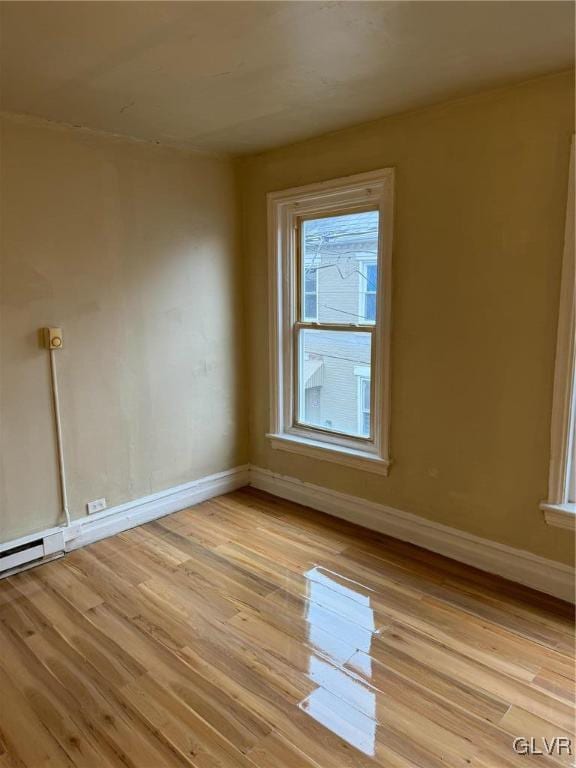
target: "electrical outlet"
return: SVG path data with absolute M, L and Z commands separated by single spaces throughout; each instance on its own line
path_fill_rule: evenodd
M 87 508 L 88 514 L 93 514 L 105 510 L 107 507 L 107 503 L 105 498 L 101 498 L 87 503 Z

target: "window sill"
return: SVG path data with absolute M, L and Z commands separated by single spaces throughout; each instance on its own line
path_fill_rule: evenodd
M 550 525 L 576 531 L 576 503 L 554 504 L 546 502 L 541 502 L 540 507 L 544 512 L 546 522 Z
M 391 462 L 376 455 L 369 454 L 365 452 L 339 446 L 334 446 L 311 439 L 284 434 L 267 434 L 266 436 L 270 441 L 272 449 L 281 450 L 343 465 L 357 469 L 387 476 Z

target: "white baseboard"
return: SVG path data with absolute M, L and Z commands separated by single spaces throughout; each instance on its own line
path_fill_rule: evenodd
M 65 529 L 66 550 L 73 550 L 88 544 L 192 506 L 209 499 L 235 490 L 249 484 L 249 466 L 245 465 L 202 478 L 170 489 L 123 504 L 72 523 L 70 528 Z
M 537 555 L 473 535 L 382 504 L 371 502 L 252 466 L 250 472 L 250 485 L 277 496 L 293 501 L 438 553 L 483 570 L 503 577 L 565 600 L 574 601 L 574 589 L 575 571 L 570 566 L 546 559 Z
M 66 551 L 70 551 L 247 485 L 252 486 L 270 493 L 405 541 L 566 600 L 574 601 L 575 570 L 566 565 L 458 530 L 394 508 L 334 491 L 260 468 L 245 465 L 209 476 L 111 508 L 103 512 L 73 521 L 70 527 L 54 528 L 32 534 L 0 545 L 0 550 L 7 550 L 38 538 L 63 531 Z
M 116 506 L 99 513 L 72 521 L 70 526 L 53 527 L 0 544 L 0 552 L 19 547 L 33 541 L 57 534 L 63 534 L 65 551 L 70 551 L 131 528 L 143 524 L 217 496 L 227 493 L 249 484 L 249 466 L 245 465 L 218 473 Z M 48 561 L 43 558 L 32 565 L 36 565 Z

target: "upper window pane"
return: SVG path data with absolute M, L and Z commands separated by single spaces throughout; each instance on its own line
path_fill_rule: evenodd
M 370 324 L 375 322 L 379 212 L 374 210 L 333 216 L 303 220 L 301 231 L 302 272 L 300 279 L 300 290 L 302 298 L 302 320 L 307 321 L 313 320 L 322 323 L 343 323 Z M 316 316 L 310 316 L 307 297 L 314 289 Z

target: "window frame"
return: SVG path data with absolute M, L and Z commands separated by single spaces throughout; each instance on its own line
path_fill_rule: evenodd
M 540 505 L 549 524 L 574 530 L 576 526 L 576 503 L 570 499 L 570 477 L 576 457 L 575 433 L 576 423 L 576 329 L 575 244 L 574 137 L 572 137 L 570 160 L 560 299 L 555 366 L 551 425 L 550 465 L 549 470 L 548 497 Z
M 391 462 L 389 451 L 390 388 L 391 265 L 393 226 L 394 168 L 385 169 L 268 194 L 270 361 L 270 428 L 267 434 L 273 448 L 295 452 L 386 475 Z M 379 213 L 378 265 L 376 322 L 361 324 L 303 322 L 299 304 L 303 297 L 298 288 L 298 280 L 301 273 L 300 228 L 303 220 L 377 209 Z M 297 418 L 299 384 L 296 378 L 296 360 L 299 336 L 307 328 L 371 333 L 371 405 L 372 433 L 370 437 L 353 437 L 330 430 L 299 424 Z

